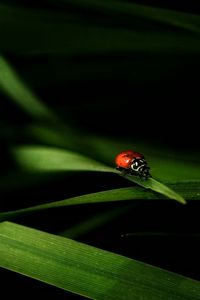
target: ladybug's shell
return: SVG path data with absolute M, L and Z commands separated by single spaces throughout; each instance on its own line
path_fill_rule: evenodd
M 131 150 L 125 150 L 117 155 L 115 159 L 116 166 L 122 168 L 128 169 L 132 167 L 131 166 L 134 160 L 137 159 L 142 159 L 143 157 L 143 155 L 139 153 L 135 152 Z

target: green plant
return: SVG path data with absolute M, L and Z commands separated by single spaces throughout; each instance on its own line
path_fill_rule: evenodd
M 200 199 L 199 186 L 200 180 L 198 151 L 194 151 L 195 145 L 191 145 L 191 150 L 182 151 L 148 141 L 137 135 L 138 124 L 133 125 L 132 132 L 137 134 L 133 143 L 131 135 L 123 136 L 126 126 L 122 128 L 122 137 L 117 137 L 88 131 L 79 124 L 83 102 L 89 109 L 93 105 L 80 97 L 75 106 L 77 114 L 74 114 L 73 96 L 69 95 L 69 101 L 63 105 L 68 112 L 67 122 L 58 104 L 43 101 L 30 90 L 28 82 L 40 87 L 40 81 L 49 88 L 52 82 L 52 71 L 59 70 L 54 83 L 57 90 L 67 82 L 72 83 L 77 80 L 80 86 L 95 74 L 97 81 L 105 77 L 101 73 L 101 65 L 98 60 L 91 63 L 88 57 L 106 53 L 109 54 L 111 70 L 106 76 L 113 78 L 118 75 L 129 66 L 125 59 L 125 66 L 113 58 L 112 52 L 125 56 L 133 52 L 136 58 L 142 52 L 154 55 L 159 60 L 164 56 L 171 65 L 178 61 L 171 55 L 196 55 L 199 50 L 199 15 L 189 14 L 128 3 L 111 1 L 58 1 L 56 11 L 52 12 L 50 4 L 55 5 L 54 1 L 49 1 L 49 11 L 33 6 L 33 10 L 20 6 L 0 5 L 0 13 L 4 29 L 1 50 L 7 54 L 0 57 L 0 87 L 2 99 L 12 101 L 21 122 L 18 126 L 10 115 L 8 119 L 2 113 L 2 125 L 1 136 L 6 152 L 2 154 L 2 170 L 0 184 L 2 199 L 8 197 L 9 203 L 2 201 L 2 209 L 0 213 L 0 267 L 19 273 L 73 293 L 94 299 L 199 299 L 200 293 L 199 282 L 194 279 L 156 267 L 149 263 L 137 260 L 131 252 L 132 246 L 125 238 L 161 236 L 188 236 L 195 239 L 199 238 L 198 227 L 196 232 L 185 233 L 185 227 L 177 215 L 183 211 L 187 212 L 188 205 L 197 205 Z M 120 151 L 132 147 L 145 154 L 151 168 L 153 177 L 146 180 L 130 175 L 121 176 L 120 172 L 116 170 L 113 162 L 115 155 Z M 107 247 L 103 237 L 100 243 L 96 243 L 93 234 L 97 235 L 101 228 L 106 241 L 106 230 L 112 222 L 119 227 L 117 240 L 131 248 L 127 256 L 116 247 Z M 137 104 L 120 100 L 119 110 L 115 98 L 108 102 L 106 98 L 94 103 L 94 110 L 84 114 L 92 117 L 106 110 L 118 109 L 120 114 L 122 104 L 132 111 L 137 110 Z M 166 205 L 168 225 L 165 232 L 157 228 L 147 230 L 140 225 L 148 226 L 148 220 L 151 218 L 150 206 L 162 216 L 163 212 L 159 205 Z M 32 69 L 25 82 L 12 65 L 17 63 L 23 59 L 37 60 L 37 72 L 34 63 L 30 64 Z M 147 73 L 141 71 L 140 67 L 133 63 L 137 71 L 128 73 L 129 80 L 140 82 L 151 80 L 151 70 Z M 143 210 L 142 221 L 129 219 L 136 226 L 125 227 L 120 220 L 126 221 L 138 207 Z M 45 52 L 50 62 L 45 66 L 40 64 L 41 57 Z M 53 225 L 46 224 L 48 233 L 43 228 L 43 220 L 49 216 Z M 170 227 L 170 218 L 174 213 L 176 221 L 172 223 L 180 229 Z M 71 65 L 72 55 L 77 57 L 78 63 L 74 62 L 75 71 Z M 116 120 L 110 117 L 109 122 L 116 126 Z M 70 68 L 70 72 L 61 67 L 62 63 Z M 11 29 L 14 37 L 11 41 L 8 37 Z M 157 132 L 155 128 L 147 132 L 152 134 Z M 28 74 L 25 66 L 20 72 Z M 160 254 L 163 262 L 168 249 L 164 255 Z M 4 155 L 6 158 L 4 171 L 3 163 Z M 161 72 L 157 63 L 157 73 Z M 105 57 L 104 68 L 108 63 Z M 3 16 L 13 15 L 10 19 Z M 86 63 L 81 57 L 87 57 Z M 143 70 L 147 70 L 144 61 Z M 91 239 L 86 239 L 91 232 Z M 75 118 L 75 126 L 71 126 Z

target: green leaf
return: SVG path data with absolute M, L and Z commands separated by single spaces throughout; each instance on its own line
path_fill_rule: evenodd
M 0 223 L 0 266 L 5 268 L 55 286 L 62 289 L 93 299 L 122 299 L 126 300 L 133 299 L 155 300 L 166 299 L 176 300 L 180 299 L 197 300 L 200 296 L 200 287 L 199 282 L 177 274 L 136 261 L 132 259 L 93 247 L 65 238 L 57 236 L 12 223 L 6 222 Z
M 14 101 L 18 105 L 25 111 L 30 115 L 35 118 L 42 119 L 56 120 L 56 117 L 46 105 L 26 86 L 21 78 L 17 74 L 14 69 L 7 61 L 3 56 L 0 56 L 0 89 Z
M 65 230 L 59 233 L 60 236 L 64 236 L 70 238 L 77 238 L 77 236 L 79 236 L 97 228 L 108 222 L 110 222 L 114 219 L 118 217 L 131 209 L 133 205 L 130 202 L 130 204 L 124 207 L 114 207 L 114 208 L 110 210 L 106 210 L 105 212 L 96 214 L 88 219 L 85 220 L 81 222 L 76 225 L 73 225 L 72 227 Z
M 198 53 L 200 48 L 200 44 L 198 36 L 199 30 L 199 16 L 195 16 L 190 14 L 170 12 L 159 9 L 152 9 L 147 7 L 131 4 L 124 4 L 113 1 L 109 3 L 97 2 L 93 4 L 91 1 L 82 6 L 79 0 L 76 12 L 70 14 L 68 11 L 68 5 L 64 6 L 65 11 L 50 11 L 38 9 L 33 10 L 11 6 L 0 5 L 0 10 L 1 24 L 0 28 L 1 42 L 1 51 L 20 52 L 31 54 L 46 53 L 62 53 L 70 55 L 83 54 L 125 51 L 150 51 L 156 53 L 178 53 L 182 52 L 191 53 Z M 85 6 L 87 9 L 92 8 L 91 15 L 97 11 L 100 15 L 99 21 L 90 17 L 86 18 L 81 15 L 79 9 Z M 176 30 L 169 32 L 169 28 L 165 24 L 172 26 L 172 29 L 181 29 L 181 32 Z M 11 33 L 13 38 L 10 40 Z M 104 25 L 102 27 L 102 19 Z M 12 15 L 12 18 L 8 17 Z
M 13 153 L 17 162 L 22 166 L 32 171 L 48 171 L 52 172 L 59 171 L 98 171 L 114 173 L 120 175 L 122 174 L 113 168 L 109 167 L 87 157 L 65 150 L 55 148 L 38 146 L 25 146 L 16 148 Z M 149 188 L 181 203 L 185 204 L 185 201 L 181 195 L 179 195 L 163 184 L 151 178 L 145 181 L 141 179 L 136 176 L 130 175 L 126 175 L 125 178 L 138 184 L 146 188 Z
M 107 166 L 90 158 L 71 151 L 66 150 L 57 148 L 34 145 L 29 146 L 22 146 L 14 148 L 13 154 L 17 162 L 24 168 L 33 172 L 35 171 L 44 172 L 54 172 L 59 171 L 57 172 L 68 171 L 90 171 L 109 172 L 113 172 L 113 168 Z
M 159 195 L 157 195 L 149 191 L 144 190 L 139 187 L 135 186 L 135 187 L 116 189 L 87 194 L 58 201 L 48 203 L 39 205 L 18 210 L 14 211 L 0 213 L 0 220 L 6 220 L 20 216 L 25 214 L 52 208 L 62 207 L 67 206 L 76 205 L 89 204 L 107 202 L 127 200 L 150 199 L 159 199 Z
M 158 181 L 152 178 L 148 178 L 147 180 L 142 179 L 132 175 L 128 175 L 128 174 L 124 176 L 124 177 L 131 181 L 132 181 L 146 188 L 152 189 L 152 190 L 162 194 L 171 199 L 173 199 L 183 204 L 186 204 L 186 202 L 183 197 L 165 185 Z
M 144 20 L 142 21 L 149 20 L 156 22 L 160 25 L 167 24 L 173 26 L 175 30 L 175 28 L 186 29 L 193 32 L 200 32 L 200 19 L 198 15 L 181 12 L 170 10 L 165 8 L 165 9 L 143 5 L 128 2 L 120 1 L 122 2 L 117 1 L 89 0 L 85 0 L 80 2 L 79 0 L 60 0 L 59 3 L 71 4 L 76 5 L 77 8 L 80 7 L 91 9 L 91 10 L 100 12 L 105 11 L 103 12 L 109 14 L 112 16 L 118 16 L 119 19 L 124 19 L 126 15 L 129 21 L 129 17 L 139 17 Z
M 44 210 L 49 209 L 68 206 L 75 205 L 90 204 L 108 202 L 116 201 L 139 200 L 163 200 L 163 196 L 162 193 L 154 193 L 153 191 L 144 189 L 138 186 L 132 187 L 115 189 L 93 193 L 83 195 L 62 200 L 43 204 L 25 208 L 13 211 L 4 212 L 0 213 L 0 221 L 12 219 L 26 214 Z M 185 182 L 179 184 L 177 190 L 177 185 L 172 185 L 172 187 L 183 195 L 185 199 L 191 200 L 200 200 L 199 183 L 191 183 L 191 188 L 185 188 Z

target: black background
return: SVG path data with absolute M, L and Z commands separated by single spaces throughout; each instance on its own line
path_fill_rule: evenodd
M 198 107 L 199 89 L 199 54 L 181 53 L 170 51 L 159 53 L 140 52 L 130 53 L 123 52 L 113 53 L 100 53 L 66 56 L 62 55 L 58 56 L 46 54 L 30 55 L 4 49 L 4 55 L 11 62 L 25 82 L 72 128 L 77 128 L 83 132 L 132 140 L 139 139 L 153 144 L 176 149 L 181 153 L 190 150 L 199 151 L 199 111 Z M 174 203 L 168 203 L 140 202 L 126 214 L 100 228 L 82 236 L 79 240 L 86 243 L 161 267 L 198 280 L 200 279 L 198 263 L 199 253 L 199 241 L 197 237 L 193 238 L 185 236 L 153 237 L 137 237 L 129 236 L 122 238 L 121 234 L 137 231 L 170 231 L 176 234 L 195 232 L 199 227 L 198 217 L 199 203 L 191 202 L 186 208 Z M 0 113 L 1 135 L 1 170 L 6 173 L 13 169 L 14 163 L 9 154 L 8 149 L 11 145 L 32 142 L 32 138 L 23 131 L 24 126 L 32 122 L 31 118 L 1 93 L 1 109 Z M 72 225 L 77 221 L 73 216 L 77 216 L 80 221 L 88 218 L 97 212 L 102 212 L 113 208 L 113 205 L 125 207 L 129 203 L 99 205 L 71 208 L 40 213 L 33 216 L 17 219 L 16 222 L 29 226 L 57 234 L 61 231 L 64 226 Z M 59 178 L 51 183 L 51 187 L 43 185 L 33 190 L 28 187 L 24 189 L 2 190 L 1 195 L 3 209 L 16 208 L 12 198 L 17 195 L 20 199 L 21 208 L 25 204 L 28 196 L 30 203 L 43 201 L 58 200 L 64 197 L 72 196 L 78 178 L 71 175 L 70 180 L 71 189 L 65 194 L 65 178 Z M 49 295 L 63 299 L 67 298 L 80 299 L 58 289 L 15 274 L 9 271 L 1 270 L 2 275 L 12 288 L 3 287 L 8 299 L 13 291 L 21 297 L 26 297 L 26 293 L 34 295 Z M 82 194 L 122 186 L 121 180 L 113 182 L 109 175 L 95 175 L 85 174 L 85 181 L 79 186 L 78 193 Z M 199 14 L 199 6 L 196 1 L 161 1 L 134 1 L 154 6 Z M 59 11 L 63 7 L 46 1 L 38 4 L 38 6 Z M 100 18 L 98 14 L 90 16 L 91 12 L 80 8 L 78 14 L 94 20 Z M 76 8 L 71 4 L 67 9 L 73 13 L 77 13 Z M 31 1 L 28 6 L 36 7 L 35 1 Z M 17 1 L 27 7 L 27 1 Z M 66 214 L 71 217 L 66 221 Z M 167 31 L 174 30 L 170 26 Z M 12 134 L 17 129 L 17 135 Z M 123 187 L 128 184 L 123 182 Z

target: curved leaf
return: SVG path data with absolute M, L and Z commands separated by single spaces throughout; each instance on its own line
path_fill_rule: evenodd
M 93 299 L 104 300 L 104 299 L 117 300 L 123 299 L 166 300 L 170 299 L 173 300 L 197 300 L 200 296 L 200 287 L 199 282 L 159 268 L 119 255 L 93 247 L 68 239 L 12 223 L 6 222 L 0 223 L 0 266 L 7 269 L 14 271 L 74 293 Z
M 55 148 L 38 146 L 23 146 L 15 149 L 13 153 L 14 153 L 16 161 L 22 166 L 32 171 L 48 172 L 57 171 L 95 171 L 115 173 L 119 175 L 122 174 L 115 169 L 102 164 L 101 163 L 86 157 L 70 151 Z M 125 178 L 138 184 L 144 187 L 160 193 L 164 195 L 181 203 L 185 204 L 186 203 L 182 196 L 173 191 L 169 188 L 163 184 L 151 178 L 147 180 L 140 179 L 139 177 L 131 175 L 126 175 Z
M 12 219 L 19 217 L 26 214 L 44 210 L 49 209 L 68 206 L 77 205 L 99 203 L 116 201 L 139 200 L 163 200 L 163 196 L 162 193 L 155 193 L 150 190 L 141 189 L 138 185 L 133 187 L 123 188 L 109 190 L 93 193 L 83 195 L 62 200 L 43 204 L 13 211 L 4 212 L 0 213 L 0 221 Z M 181 182 L 178 187 L 171 184 L 175 191 L 179 192 L 183 195 L 185 199 L 190 200 L 200 200 L 199 186 L 196 182 L 192 183 L 190 188 L 185 188 L 185 182 Z
M 152 190 L 162 194 L 183 204 L 186 204 L 186 202 L 183 197 L 165 185 L 158 181 L 152 178 L 148 178 L 147 180 L 142 179 L 132 175 L 125 175 L 124 177 L 131 181 L 132 181 L 146 188 L 152 189 Z
M 41 101 L 39 99 L 24 83 L 12 67 L 3 56 L 0 56 L 0 89 L 19 105 L 23 109 L 29 114 L 33 117 L 50 119 L 51 120 L 56 120 L 56 117 L 50 109 Z
M 33 145 L 29 146 L 22 146 L 14 148 L 13 154 L 17 162 L 24 168 L 33 172 L 35 171 L 44 172 L 51 172 L 60 171 L 58 172 L 67 171 L 91 171 L 108 172 L 112 172 L 113 168 L 107 166 L 87 157 L 74 152 L 62 149 L 50 147 L 41 146 L 37 145 Z
M 0 220 L 6 220 L 20 216 L 25 214 L 43 210 L 47 209 L 67 206 L 76 205 L 87 204 L 107 202 L 116 201 L 128 200 L 149 199 L 159 199 L 159 195 L 157 195 L 147 190 L 147 192 L 139 187 L 135 186 L 135 187 L 115 189 L 94 193 L 79 196 L 62 200 L 30 207 L 14 211 L 0 213 Z
M 89 3 L 89 6 L 94 7 L 100 12 L 104 22 L 102 27 L 102 18 L 99 22 L 92 20 L 86 22 L 86 18 L 81 18 L 78 12 L 73 15 L 68 13 L 67 6 L 64 7 L 67 11 L 56 11 L 47 11 L 39 9 L 32 10 L 12 6 L 0 5 L 0 14 L 1 24 L 0 28 L 1 40 L 1 51 L 11 51 L 27 53 L 62 53 L 70 55 L 78 54 L 126 51 L 150 51 L 156 53 L 180 53 L 180 51 L 190 53 L 198 53 L 200 46 L 198 36 L 194 36 L 199 33 L 199 16 L 195 16 L 190 14 L 171 12 L 160 9 L 153 9 L 143 6 L 131 4 L 126 4 L 113 1 L 109 3 L 96 2 L 95 4 Z M 174 31 L 169 32 L 169 28 L 165 24 L 172 26 L 172 29 L 181 29 L 185 33 Z M 81 8 L 80 0 L 76 9 Z M 110 20 L 114 21 L 111 28 Z M 148 32 L 152 34 L 148 38 Z M 12 33 L 13 39 L 9 38 Z M 120 24 L 121 28 L 115 24 Z M 154 30 L 148 30 L 153 27 Z M 12 18 L 8 17 L 12 14 Z M 189 34 L 191 32 L 195 34 Z

